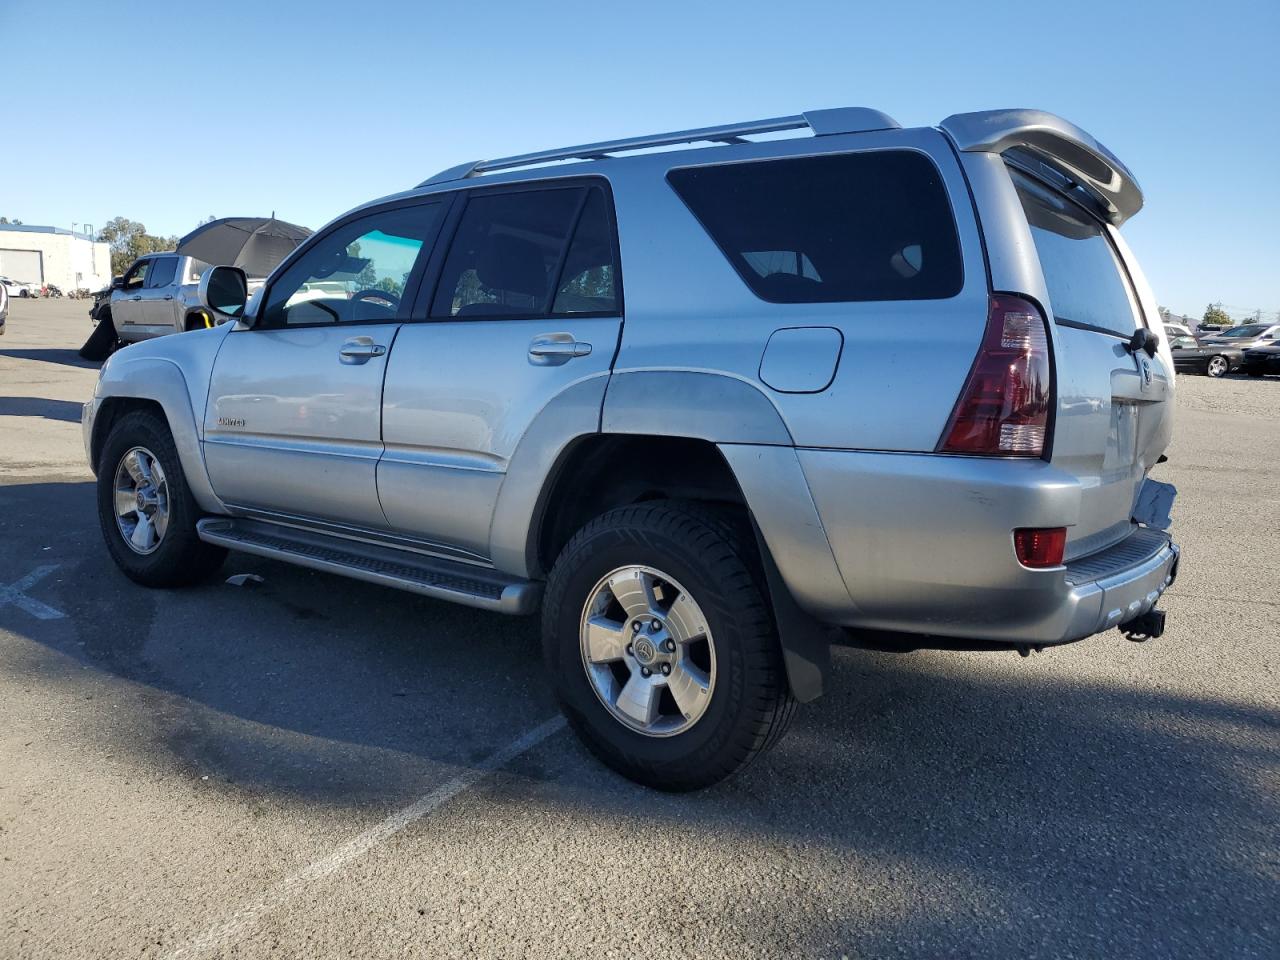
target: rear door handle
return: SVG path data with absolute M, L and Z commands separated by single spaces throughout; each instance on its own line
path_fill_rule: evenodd
M 167 301 L 171 301 L 174 299 L 173 295 L 166 295 L 162 298 Z
M 127 299 L 134 301 L 139 301 L 142 299 L 141 295 L 135 295 Z
M 570 333 L 557 333 L 537 336 L 531 342 L 528 353 L 530 363 L 537 365 L 558 365 L 563 364 L 574 358 L 590 355 L 592 351 L 592 344 L 575 340 Z
M 349 339 L 342 344 L 339 352 L 341 362 L 345 364 L 364 364 L 373 358 L 385 355 L 387 351 L 386 345 L 374 343 L 372 337 L 360 336 Z

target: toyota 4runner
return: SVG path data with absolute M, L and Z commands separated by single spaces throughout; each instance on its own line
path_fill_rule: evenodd
M 1032 650 L 1119 628 L 1135 640 L 1162 632 L 1158 599 L 1176 576 L 1179 553 L 1166 531 L 1173 488 L 1147 478 L 1170 439 L 1175 377 L 1153 296 L 1117 228 L 1143 205 L 1134 175 L 1092 136 L 1056 116 L 1026 109 L 954 115 L 935 128 L 904 129 L 878 110 L 846 108 L 548 151 L 462 165 L 339 217 L 297 249 L 250 298 L 238 269 L 214 267 L 200 281 L 201 305 L 236 322 L 134 346 L 108 360 L 82 420 L 106 546 L 126 575 L 146 586 L 184 585 L 212 573 L 229 548 L 508 614 L 541 613 L 545 662 L 570 723 L 598 758 L 631 778 L 664 789 L 697 789 L 733 773 L 781 735 L 796 705 L 823 691 L 832 636 L 875 646 Z

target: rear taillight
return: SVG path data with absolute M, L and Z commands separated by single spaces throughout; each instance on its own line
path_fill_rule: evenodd
M 990 297 L 987 326 L 979 352 L 937 449 L 941 452 L 981 455 L 1038 457 L 1044 455 L 1051 404 L 1051 368 L 1045 320 L 1035 305 L 1012 295 L 998 294 Z
M 1056 528 L 1022 528 L 1013 530 L 1015 553 L 1019 562 L 1024 566 L 1032 568 L 1047 568 L 1059 566 L 1063 562 L 1066 540 L 1066 527 Z

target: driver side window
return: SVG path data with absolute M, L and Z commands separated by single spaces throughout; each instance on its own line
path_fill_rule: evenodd
M 152 258 L 136 262 L 123 276 L 122 286 L 124 290 L 139 289 L 143 287 L 154 261 Z
M 427 243 L 435 235 L 443 209 L 442 203 L 429 203 L 376 212 L 354 220 L 317 241 L 273 283 L 259 323 L 266 328 L 368 321 L 394 321 L 410 275 L 419 259 L 427 255 Z

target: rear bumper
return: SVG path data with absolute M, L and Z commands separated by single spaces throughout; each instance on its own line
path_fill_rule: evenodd
M 1081 496 L 1076 479 L 1042 461 L 984 461 L 980 459 L 799 449 L 797 454 L 850 601 L 842 610 L 810 611 L 841 626 L 1020 644 L 1049 645 L 1075 641 L 1126 622 L 1152 608 L 1175 577 L 1179 550 L 1163 532 L 1135 526 L 1121 542 L 1053 569 L 1028 569 L 1017 562 L 1011 535 L 1014 528 L 1071 526 L 1078 522 Z

